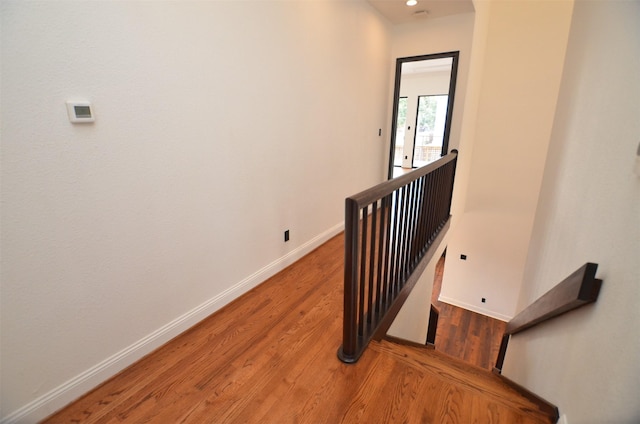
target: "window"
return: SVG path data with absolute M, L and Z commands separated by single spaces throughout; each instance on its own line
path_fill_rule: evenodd
M 400 97 L 399 99 L 396 131 L 396 135 L 395 139 L 396 141 L 394 157 L 394 166 L 402 166 L 404 144 L 406 125 L 406 121 L 408 100 L 407 97 Z
M 418 167 L 423 166 L 440 158 L 443 144 L 446 119 L 448 99 L 448 95 L 418 96 L 418 108 L 416 122 L 416 131 L 412 167 Z

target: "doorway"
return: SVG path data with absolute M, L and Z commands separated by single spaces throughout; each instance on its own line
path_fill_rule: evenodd
M 456 81 L 459 52 L 451 52 L 403 58 L 397 58 L 396 69 L 388 179 L 432 162 L 447 154 Z

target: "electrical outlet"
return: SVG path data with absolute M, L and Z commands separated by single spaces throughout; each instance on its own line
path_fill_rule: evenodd
M 467 255 L 463 254 L 461 254 L 460 257 L 461 260 L 465 260 L 467 259 Z
M 284 235 L 284 242 L 288 242 L 290 238 L 289 230 L 285 230 Z
M 486 298 L 482 297 L 484 298 L 481 298 L 481 302 L 484 303 L 486 303 Z

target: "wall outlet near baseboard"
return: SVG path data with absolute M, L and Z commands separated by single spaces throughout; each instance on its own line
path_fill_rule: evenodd
M 289 230 L 285 230 L 284 235 L 284 242 L 288 242 L 290 238 Z

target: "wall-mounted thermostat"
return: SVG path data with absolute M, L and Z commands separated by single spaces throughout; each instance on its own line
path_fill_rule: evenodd
M 94 122 L 95 118 L 92 106 L 90 102 L 82 101 L 66 101 L 67 110 L 70 122 L 75 123 L 85 123 Z

